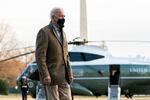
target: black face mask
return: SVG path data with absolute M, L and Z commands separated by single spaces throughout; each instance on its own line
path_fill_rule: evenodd
M 60 27 L 61 28 L 65 27 L 64 26 L 65 20 L 64 18 L 62 19 L 58 19 L 57 23 Z

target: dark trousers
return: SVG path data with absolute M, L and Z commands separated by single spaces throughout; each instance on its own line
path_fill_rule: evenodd
M 22 93 L 22 100 L 27 100 L 27 94 L 26 93 Z

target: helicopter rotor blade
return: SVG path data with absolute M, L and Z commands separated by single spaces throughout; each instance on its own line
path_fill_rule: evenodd
M 26 53 L 15 56 L 2 60 L 0 60 L 0 62 L 4 62 L 8 60 L 9 60 L 23 56 L 33 53 L 35 53 L 35 51 L 29 51 L 31 52 L 26 52 Z
M 119 42 L 117 43 L 122 42 L 137 43 L 150 43 L 150 41 L 145 41 L 147 40 L 143 41 L 145 40 L 102 40 L 100 41 L 87 41 L 88 43 L 97 42 L 115 42 L 113 43 L 117 42 L 115 43 Z

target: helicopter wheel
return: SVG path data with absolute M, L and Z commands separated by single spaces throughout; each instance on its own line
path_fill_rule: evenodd
M 132 99 L 133 95 L 128 89 L 126 90 L 125 91 L 125 97 L 128 98 Z
M 74 96 L 72 94 L 72 100 L 74 100 Z

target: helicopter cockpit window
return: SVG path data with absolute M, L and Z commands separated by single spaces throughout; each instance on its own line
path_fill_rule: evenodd
M 23 72 L 25 77 L 26 76 L 27 76 L 36 70 L 36 65 L 29 65 L 25 71 Z
M 78 52 L 69 52 L 70 60 L 71 61 L 73 62 L 78 61 L 89 61 L 97 59 L 104 58 L 104 56 L 95 54 L 88 53 Z

